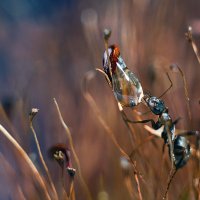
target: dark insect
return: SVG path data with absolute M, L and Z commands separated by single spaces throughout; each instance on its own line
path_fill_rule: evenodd
M 146 123 L 151 122 L 152 128 L 146 125 L 145 128 L 151 133 L 163 138 L 165 144 L 167 144 L 169 151 L 169 155 L 172 163 L 172 167 L 166 191 L 163 199 L 165 199 L 171 182 L 177 170 L 185 165 L 190 157 L 191 153 L 191 148 L 189 142 L 185 137 L 187 135 L 195 135 L 199 137 L 199 131 L 187 131 L 178 135 L 175 134 L 175 126 L 180 119 L 173 121 L 171 117 L 168 112 L 168 108 L 165 106 L 164 101 L 159 99 L 168 92 L 172 86 L 172 82 L 168 74 L 167 75 L 169 79 L 171 84 L 169 88 L 158 98 L 147 94 L 143 94 L 143 90 L 139 80 L 134 73 L 127 68 L 125 63 L 120 54 L 119 49 L 117 45 L 111 45 L 108 49 L 108 39 L 110 36 L 107 38 L 104 37 L 106 50 L 103 56 L 103 68 L 106 75 L 107 80 L 112 87 L 114 95 L 117 101 L 118 101 L 119 109 L 125 122 L 136 123 Z M 152 119 L 137 121 L 129 120 L 123 110 L 122 106 L 130 107 L 132 108 L 142 102 L 150 109 L 153 114 L 159 116 L 156 122 Z M 179 69 L 183 78 L 184 79 L 183 72 Z
M 150 109 L 155 115 L 158 115 L 158 119 L 156 123 L 152 120 L 151 119 L 152 127 L 153 129 L 158 130 L 160 129 L 161 136 L 164 140 L 165 144 L 167 144 L 169 148 L 169 153 L 171 160 L 174 165 L 176 169 L 183 167 L 187 162 L 191 154 L 190 149 L 189 141 L 184 137 L 179 135 L 175 135 L 175 126 L 179 120 L 179 119 L 172 121 L 172 119 L 168 112 L 168 108 L 167 108 L 162 100 L 154 96 L 146 96 L 144 99 L 147 105 Z M 195 133 L 197 133 L 193 131 L 188 131 L 188 134 Z
M 143 99 L 146 103 L 146 104 L 153 114 L 158 115 L 158 119 L 156 122 L 152 119 L 148 119 L 140 121 L 133 121 L 126 118 L 125 120 L 128 122 L 133 123 L 146 123 L 151 122 L 152 129 L 148 129 L 149 131 L 157 136 L 161 137 L 164 139 L 164 143 L 168 145 L 169 149 L 169 153 L 172 163 L 173 167 L 174 165 L 176 169 L 178 169 L 184 166 L 187 162 L 190 157 L 191 152 L 190 151 L 190 146 L 189 142 L 185 137 L 180 135 L 196 135 L 198 131 L 189 131 L 182 133 L 178 135 L 175 134 L 175 126 L 179 120 L 179 119 L 172 121 L 172 119 L 168 112 L 168 108 L 167 108 L 162 100 L 154 96 L 145 95 Z
M 168 112 L 168 109 L 165 105 L 163 100 L 154 96 L 143 94 L 143 90 L 138 78 L 137 78 L 135 74 L 128 69 L 122 57 L 121 57 L 119 49 L 117 45 L 112 45 L 107 49 L 109 50 L 104 52 L 103 61 L 103 65 L 104 71 L 107 75 L 109 79 L 112 84 L 113 91 L 115 96 L 117 100 L 122 106 L 133 107 L 139 104 L 143 99 L 143 101 L 153 114 L 158 115 L 158 119 L 155 123 L 153 119 L 149 119 L 140 121 L 133 121 L 128 119 L 124 116 L 126 121 L 133 123 L 144 123 L 151 122 L 152 128 L 158 132 L 160 132 L 159 136 L 164 139 L 164 143 L 168 145 L 169 149 L 169 154 L 172 162 L 172 166 L 175 166 L 176 169 L 183 167 L 187 162 L 190 157 L 190 145 L 187 139 L 183 136 L 179 135 L 175 135 L 175 126 L 178 121 L 178 119 L 173 122 Z M 171 83 L 170 87 L 159 97 L 161 97 L 172 87 L 172 83 L 170 78 L 168 74 L 167 75 Z M 196 134 L 196 131 L 189 131 L 184 134 Z

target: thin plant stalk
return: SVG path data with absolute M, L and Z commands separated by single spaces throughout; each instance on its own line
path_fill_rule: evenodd
M 128 177 L 125 177 L 124 182 L 128 191 L 131 198 L 132 199 L 136 199 L 136 195 L 135 197 L 133 188 L 132 184 L 131 179 L 128 175 Z
M 72 179 L 70 185 L 69 199 L 71 200 L 75 200 L 75 196 L 74 187 L 74 179 Z
M 132 157 L 140 147 L 144 145 L 148 142 L 153 140 L 154 138 L 155 140 L 155 135 L 151 135 L 149 136 L 142 141 L 138 144 L 137 145 L 132 151 L 130 155 L 130 157 Z
M 190 100 L 188 92 L 187 84 L 186 80 L 185 75 L 181 68 L 178 66 L 178 69 L 183 79 L 184 88 L 186 101 L 187 101 L 187 108 L 190 121 L 191 121 L 192 117 L 191 115 L 190 104 Z
M 20 197 L 20 200 L 26 200 L 26 199 L 23 192 L 21 187 L 18 185 L 17 187 L 17 191 L 18 195 L 17 195 L 19 199 Z M 16 199 L 16 196 L 15 197 Z
M 119 108 L 120 113 L 125 124 L 128 129 L 128 132 L 130 139 L 132 147 L 134 147 L 134 140 L 135 142 L 137 141 L 134 133 L 135 132 L 134 130 L 125 119 L 127 119 L 128 118 L 120 103 L 116 100 L 118 105 L 118 110 Z M 102 70 L 98 68 L 96 68 L 96 72 L 97 71 L 103 74 L 105 77 L 110 87 L 112 87 L 112 85 L 109 79 L 107 74 Z
M 104 119 L 101 115 L 99 110 L 93 98 L 89 92 L 87 90 L 87 81 L 93 78 L 94 77 L 94 73 L 92 70 L 85 75 L 85 78 L 83 84 L 81 84 L 85 87 L 83 88 L 82 89 L 84 97 L 88 102 L 89 104 L 92 108 L 99 121 L 106 131 L 107 134 L 116 147 L 125 158 L 132 164 L 134 171 L 135 180 L 137 185 L 138 195 L 139 193 L 139 199 L 142 200 L 142 197 L 141 190 L 138 177 L 138 173 L 137 171 L 135 162 L 129 156 L 122 148 L 117 141 L 112 131 Z
M 65 191 L 65 173 L 63 172 L 65 172 L 64 168 L 64 164 L 61 169 L 61 180 L 64 191 Z
M 54 194 L 55 199 L 58 200 L 58 195 L 57 193 L 54 185 L 50 174 L 47 166 L 44 160 L 41 150 L 39 142 L 37 136 L 35 129 L 34 129 L 32 121 L 33 121 L 33 118 L 30 118 L 30 128 L 34 136 L 34 140 L 35 140 L 39 155 L 39 157 L 44 168 L 48 178 L 50 184 L 53 192 Z
M 0 154 L 0 159 L 1 167 L 2 167 L 6 170 L 6 174 L 9 178 L 9 182 L 10 182 L 15 186 L 15 190 L 12 190 L 13 196 L 15 196 L 15 199 L 25 200 L 26 199 L 22 190 L 21 185 L 18 184 L 15 180 L 16 173 L 11 165 L 7 160 L 5 156 L 1 153 Z
M 164 195 L 162 199 L 165 200 L 167 196 L 169 189 L 169 188 L 174 177 L 177 171 L 178 170 L 174 168 L 172 169 L 171 169 L 168 181 L 166 190 L 165 191 Z
M 117 101 L 119 110 L 123 120 L 125 124 L 128 129 L 128 133 L 131 141 L 132 146 L 134 146 L 134 140 L 133 138 L 135 134 L 134 134 L 132 129 L 131 128 L 129 124 L 125 119 L 124 121 L 124 116 L 127 117 L 120 103 Z M 96 71 L 102 73 L 105 77 L 110 87 L 112 87 L 112 85 L 109 79 L 107 74 L 102 70 L 98 68 L 96 68 Z
M 1 117 L 2 115 L 5 120 L 7 124 L 10 128 L 13 133 L 17 134 L 17 132 L 15 128 L 11 122 L 11 121 L 6 113 L 4 108 L 3 107 L 1 103 L 0 106 L 0 111 Z
M 177 64 L 169 66 L 171 67 L 171 70 L 174 70 L 174 67 L 176 71 L 178 69 L 179 72 L 183 80 L 184 88 L 185 97 L 187 104 L 187 110 L 190 121 L 192 120 L 191 112 L 190 107 L 190 100 L 189 96 L 187 83 L 185 75 L 182 69 Z
M 89 200 L 93 200 L 92 199 L 90 192 L 86 183 L 83 177 L 80 166 L 80 162 L 77 155 L 75 150 L 73 141 L 70 129 L 68 127 L 64 121 L 61 113 L 57 102 L 55 98 L 54 97 L 54 101 L 59 117 L 60 121 L 62 125 L 65 130 L 67 137 L 69 141 L 70 148 L 74 157 L 75 163 L 76 161 L 77 168 L 81 183 L 87 195 L 87 199 Z
M 27 154 L 19 144 L 11 135 L 0 123 L 0 132 L 11 142 L 13 146 L 17 151 L 21 157 L 29 167 L 33 174 L 33 177 L 37 179 L 37 180 L 44 192 L 44 194 L 46 198 L 46 199 L 51 200 L 51 199 L 48 192 L 47 188 L 41 176 L 36 168 L 30 159 Z
M 95 69 L 95 70 L 103 74 L 105 77 L 110 87 L 112 88 L 112 84 L 107 74 L 102 70 L 98 68 Z
M 65 168 L 64 170 L 65 162 L 61 168 L 61 179 L 63 190 L 63 199 L 67 200 L 71 200 L 70 199 L 68 196 L 67 192 L 65 188 L 66 188 L 65 177 Z
M 188 30 L 185 34 L 188 41 L 192 46 L 194 52 L 196 56 L 199 63 L 200 65 L 200 57 L 198 49 L 196 44 L 193 38 L 192 33 L 192 27 L 190 26 L 189 25 Z
M 128 130 L 128 133 L 131 141 L 132 147 L 136 146 L 134 144 L 134 140 L 136 143 L 136 140 L 137 142 L 136 137 L 132 128 L 129 123 L 126 119 L 128 118 L 121 104 L 118 102 L 118 108 L 122 117 L 123 120 Z
M 86 82 L 94 76 L 93 71 L 91 71 L 87 73 L 85 77 L 85 82 L 81 85 L 84 85 L 84 89 L 83 90 L 82 88 L 84 97 L 88 102 L 89 104 L 93 109 L 97 117 L 102 125 L 106 131 L 106 132 L 111 139 L 114 144 L 123 156 L 125 156 L 128 160 L 129 158 L 129 157 L 126 153 L 121 147 L 117 141 L 113 133 L 110 128 L 105 121 L 101 115 L 99 110 L 93 98 L 89 93 L 86 88 L 87 83 Z

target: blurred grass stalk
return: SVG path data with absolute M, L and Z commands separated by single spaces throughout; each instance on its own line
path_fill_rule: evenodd
M 5 170 L 7 175 L 9 175 L 9 184 L 14 185 L 14 193 L 13 198 L 22 200 L 26 200 L 26 198 L 25 197 L 22 189 L 18 182 L 15 181 L 16 176 L 15 172 L 13 168 L 7 160 L 5 156 L 1 153 L 0 154 L 0 158 L 1 168 L 2 166 Z
M 85 98 L 86 99 L 93 110 L 99 121 L 103 127 L 105 129 L 108 136 L 119 151 L 122 155 L 123 156 L 132 164 L 134 171 L 134 175 L 137 186 L 138 196 L 139 194 L 139 199 L 142 200 L 142 197 L 140 185 L 138 176 L 139 174 L 136 168 L 135 160 L 134 162 L 131 157 L 124 151 L 116 139 L 114 134 L 104 119 L 101 115 L 100 111 L 97 106 L 93 98 L 89 92 L 88 93 L 87 83 L 93 78 L 94 78 L 96 73 L 93 71 L 88 71 L 83 80 L 82 87 L 82 91 Z
M 41 162 L 44 168 L 48 178 L 48 180 L 50 184 L 52 191 L 53 191 L 55 200 L 58 200 L 58 195 L 53 182 L 47 166 L 44 160 L 41 150 L 39 142 L 37 138 L 37 135 L 33 126 L 33 120 L 36 114 L 38 113 L 39 109 L 35 108 L 32 108 L 30 115 L 29 113 L 29 118 L 30 128 L 34 136 L 34 137 L 38 151 Z
M 29 167 L 33 174 L 33 177 L 35 177 L 42 189 L 43 189 L 45 197 L 47 198 L 45 199 L 51 200 L 50 196 L 47 189 L 46 185 L 43 180 L 38 171 L 26 153 L 23 149 L 18 143 L 10 134 L 0 123 L 0 132 L 10 141 L 13 146 L 17 151 L 20 156 L 26 163 Z
M 87 195 L 87 200 L 92 200 L 92 196 L 91 195 L 88 187 L 84 179 L 81 171 L 80 162 L 75 150 L 73 141 L 72 136 L 70 130 L 64 121 L 57 102 L 55 98 L 54 97 L 54 102 L 58 113 L 59 119 L 62 125 L 65 130 L 65 132 L 69 141 L 71 151 L 72 151 L 73 156 L 75 160 L 76 166 L 78 171 L 78 175 L 80 179 L 80 181 Z

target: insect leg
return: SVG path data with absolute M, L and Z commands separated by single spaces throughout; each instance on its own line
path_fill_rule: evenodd
M 174 169 L 175 156 L 174 155 L 174 144 L 172 140 L 172 136 L 171 138 L 172 133 L 171 133 L 169 128 L 167 124 L 165 127 L 166 129 L 168 141 L 170 154 L 172 165 L 172 169 Z
M 152 127 L 155 127 L 155 123 L 153 119 L 149 119 L 138 121 L 131 120 L 127 118 L 126 121 L 130 123 L 146 123 L 151 122 Z
M 199 131 L 194 131 L 188 130 L 190 131 L 185 131 L 176 133 L 177 135 L 182 136 L 195 136 L 200 137 Z

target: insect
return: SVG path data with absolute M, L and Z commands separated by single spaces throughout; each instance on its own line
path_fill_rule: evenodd
M 164 143 L 168 145 L 169 149 L 169 154 L 172 162 L 172 166 L 175 166 L 176 169 L 183 167 L 187 162 L 190 157 L 190 145 L 187 139 L 183 136 L 175 135 L 175 126 L 179 119 L 178 119 L 173 122 L 168 112 L 168 108 L 165 106 L 164 101 L 160 99 L 172 86 L 171 80 L 168 74 L 167 75 L 171 83 L 170 87 L 158 98 L 144 93 L 140 82 L 136 75 L 127 68 L 125 63 L 122 57 L 121 58 L 119 47 L 116 45 L 111 45 L 108 49 L 108 51 L 105 51 L 103 57 L 103 65 L 104 71 L 107 75 L 112 85 L 113 90 L 115 97 L 119 103 L 123 106 L 129 107 L 133 108 L 134 107 L 143 101 L 153 114 L 158 116 L 158 119 L 155 123 L 153 119 L 149 119 L 140 121 L 133 121 L 128 119 L 124 115 L 126 121 L 132 123 L 144 123 L 151 122 L 152 128 L 158 132 L 156 134 L 164 139 Z M 188 131 L 188 134 L 196 134 L 196 132 L 192 131 Z
M 120 54 L 119 47 L 116 45 L 112 45 L 108 47 L 108 40 L 110 36 L 111 31 L 104 32 L 104 37 L 105 45 L 106 49 L 103 56 L 103 67 L 105 75 L 107 80 L 111 86 L 115 97 L 118 102 L 119 109 L 125 122 L 136 123 L 146 123 L 151 122 L 152 128 L 146 125 L 144 127 L 150 132 L 164 139 L 164 144 L 167 144 L 169 152 L 169 156 L 171 160 L 172 166 L 170 173 L 166 191 L 163 197 L 164 200 L 167 195 L 168 190 L 172 180 L 178 169 L 183 167 L 187 162 L 191 155 L 191 149 L 189 141 L 184 137 L 187 135 L 195 135 L 199 137 L 199 131 L 187 131 L 178 135 L 175 134 L 175 125 L 178 123 L 179 119 L 173 121 L 171 117 L 168 112 L 168 108 L 166 107 L 164 101 L 160 99 L 169 91 L 173 84 L 168 74 L 167 75 L 171 83 L 170 87 L 159 97 L 149 95 L 143 93 L 142 85 L 136 75 L 127 68 L 125 63 L 123 59 Z M 142 102 L 149 108 L 152 113 L 158 117 L 156 122 L 152 119 L 143 120 L 139 121 L 135 121 L 129 120 L 123 110 L 123 106 L 133 108 Z M 185 78 L 182 70 L 178 67 L 184 82 L 184 87 L 187 95 L 187 88 L 185 82 Z
M 122 106 L 130 107 L 132 108 L 140 103 L 143 97 L 143 90 L 138 78 L 137 79 L 136 75 L 127 68 L 125 63 L 122 57 L 121 58 L 119 47 L 116 45 L 112 45 L 107 49 L 109 50 L 104 52 L 103 61 L 103 65 L 104 71 L 107 75 L 111 83 L 113 89 L 114 95 L 118 102 L 120 102 Z
M 184 166 L 187 162 L 190 157 L 191 154 L 189 141 L 183 136 L 181 135 L 195 135 L 199 132 L 195 131 L 187 131 L 178 135 L 175 134 L 175 126 L 178 122 L 180 118 L 179 118 L 174 121 L 172 119 L 168 112 L 168 108 L 165 106 L 164 101 L 159 98 L 155 97 L 156 96 L 145 95 L 143 99 L 144 99 L 148 107 L 151 111 L 153 114 L 158 115 L 158 118 L 156 122 L 152 119 L 150 119 L 139 121 L 133 121 L 129 120 L 129 122 L 134 123 L 144 123 L 151 122 L 151 123 L 153 130 L 149 129 L 151 133 L 152 132 L 158 136 L 163 138 L 164 139 L 164 143 L 168 145 L 169 149 L 169 153 L 172 163 L 176 170 Z

